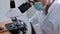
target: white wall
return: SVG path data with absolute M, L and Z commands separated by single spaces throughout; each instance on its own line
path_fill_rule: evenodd
M 4 19 L 8 19 L 4 16 L 6 16 L 5 13 L 10 10 L 10 0 L 0 0 L 0 21 L 4 21 Z M 23 3 L 24 2 L 26 2 L 26 0 L 15 0 L 16 4 L 16 8 L 17 7 Z

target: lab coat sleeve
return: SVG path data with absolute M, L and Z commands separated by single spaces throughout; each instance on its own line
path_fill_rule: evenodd
M 60 33 L 59 28 L 60 20 L 59 22 L 60 18 L 60 7 L 59 9 L 60 4 L 58 3 L 53 3 L 49 9 L 49 11 L 50 11 L 42 24 L 41 28 L 43 32 L 45 32 L 47 34 L 60 34 L 59 31 Z

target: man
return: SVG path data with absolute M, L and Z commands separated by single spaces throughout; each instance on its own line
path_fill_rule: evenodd
M 34 5 L 28 11 L 27 15 L 28 15 L 29 19 L 34 26 L 34 28 L 37 34 L 42 34 L 42 32 L 41 32 L 41 28 L 40 28 L 41 22 L 43 22 L 44 19 L 45 17 L 45 13 L 47 13 L 48 12 L 48 9 L 50 7 L 50 5 L 52 2 L 48 0 L 34 0 Z M 38 1 L 41 5 L 44 5 L 43 7 L 39 8 L 40 7 L 40 5 L 37 6 Z M 44 6 L 47 4 L 47 7 L 44 9 Z M 43 8 L 44 10 L 41 10 L 41 8 Z M 38 8 L 36 9 L 35 6 Z M 39 9 L 38 11 L 37 9 Z M 35 3 L 36 3 L 36 6 Z M 45 10 L 47 10 L 45 11 Z M 48 1 L 48 2 L 47 1 Z M 41 3 L 42 3 L 42 4 Z M 34 5 L 35 5 L 35 6 Z M 37 32 L 38 31 L 38 32 Z

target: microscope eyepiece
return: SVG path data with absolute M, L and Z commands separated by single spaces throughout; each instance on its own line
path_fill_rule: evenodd
M 10 0 L 10 8 L 15 8 L 15 1 L 14 0 Z

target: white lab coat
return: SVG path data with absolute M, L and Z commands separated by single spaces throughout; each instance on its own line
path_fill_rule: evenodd
M 48 11 L 49 11 L 48 14 L 43 22 L 41 27 L 43 34 L 60 34 L 60 3 L 59 3 L 55 0 L 55 1 L 50 7 Z
M 35 30 L 36 34 L 42 34 L 41 30 L 40 25 L 44 19 L 45 16 L 44 11 L 39 11 L 34 8 L 34 6 L 33 6 L 28 10 L 27 11 L 27 16 L 29 20 L 32 24 Z
M 43 14 L 42 16 L 42 11 L 40 12 L 41 11 L 36 11 L 33 17 L 29 19 L 33 26 L 36 32 L 36 34 L 42 34 L 41 30 L 40 25 L 44 18 Z
M 27 30 L 28 29 L 26 34 L 31 34 L 31 26 L 26 14 L 26 12 L 22 14 L 19 10 L 18 8 L 13 8 L 15 9 L 12 9 L 6 13 L 6 16 L 9 18 L 14 17 L 18 17 L 16 18 L 25 22 L 27 26 Z
M 31 8 L 27 10 L 27 15 L 28 19 L 32 19 L 34 17 L 39 17 L 36 19 L 38 19 L 40 23 L 45 19 L 41 19 L 45 17 L 45 12 L 43 11 L 38 11 L 38 10 L 34 8 L 34 6 L 31 7 Z
M 33 5 L 32 4 L 32 8 L 31 6 L 27 11 L 27 16 L 29 20 L 32 16 L 33 17 L 37 10 L 35 9 Z

